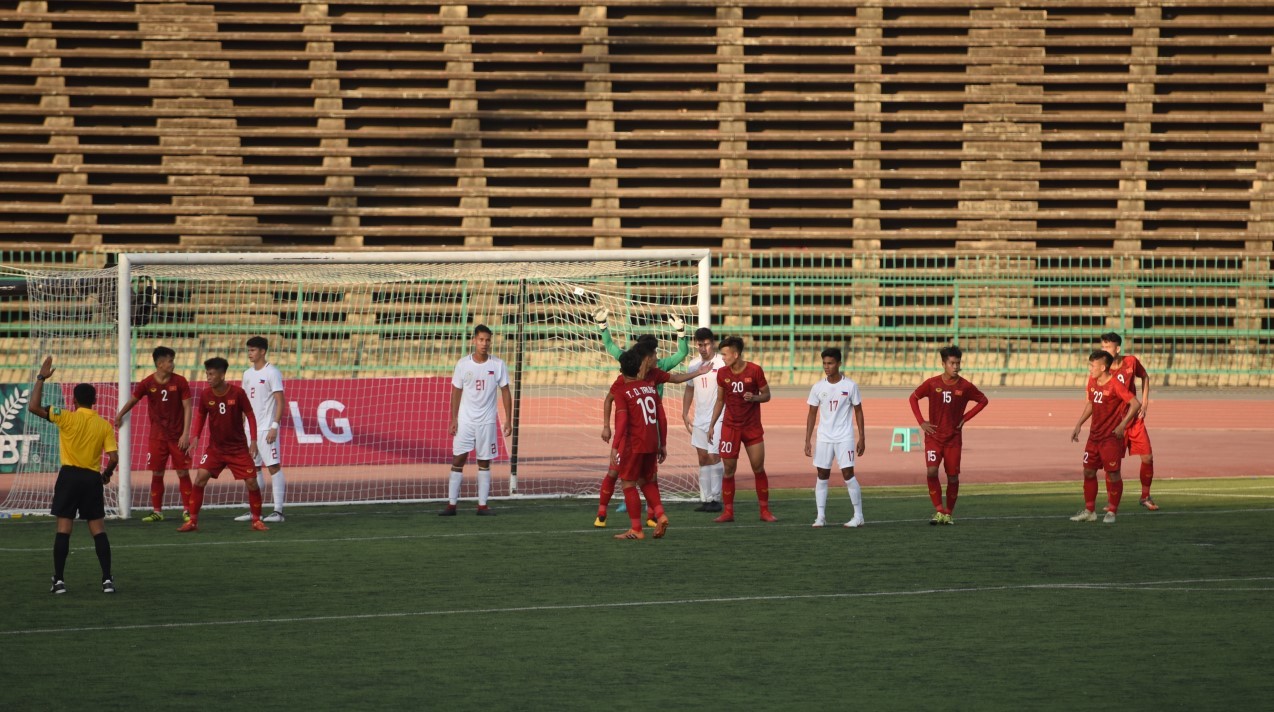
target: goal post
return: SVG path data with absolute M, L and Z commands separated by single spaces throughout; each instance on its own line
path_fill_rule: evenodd
M 665 317 L 672 312 L 706 327 L 710 322 L 710 251 L 706 250 L 591 250 L 443 252 L 174 253 L 122 254 L 115 269 L 117 387 L 120 403 L 149 368 L 149 347 L 168 341 L 180 342 L 178 368 L 200 390 L 203 358 L 220 354 L 232 362 L 226 380 L 237 384 L 243 365 L 242 340 L 259 333 L 270 336 L 270 357 L 284 373 L 288 423 L 300 427 L 283 440 L 282 466 L 289 476 L 289 504 L 442 499 L 450 444 L 439 443 L 439 427 L 450 414 L 412 412 L 413 406 L 438 409 L 456 360 L 468 352 L 473 325 L 490 318 L 497 338 L 491 353 L 507 361 L 514 394 L 514 435 L 499 453 L 509 468 L 508 486 L 492 496 L 576 496 L 594 492 L 606 465 L 607 445 L 598 438 L 601 400 L 618 367 L 603 347 L 591 314 L 601 307 L 612 311 L 610 334 L 622 349 L 640 332 L 659 336 L 661 358 L 678 348 Z M 401 424 L 375 424 L 380 441 L 364 447 L 373 462 L 358 467 L 313 431 L 328 428 L 322 410 L 328 402 L 362 412 L 377 406 L 399 410 Z M 131 472 L 144 473 L 145 463 L 134 462 L 147 424 L 140 405 L 119 427 L 118 515 L 125 517 L 145 498 L 132 490 Z M 673 435 L 661 478 L 673 497 L 697 491 L 696 461 L 686 438 Z M 148 280 L 154 283 L 157 302 L 147 324 L 135 325 L 135 293 Z M 392 482 L 370 486 L 351 481 L 344 491 L 324 480 L 368 478 L 379 467 Z M 426 447 L 407 442 L 408 421 L 429 427 L 434 440 Z M 207 498 L 211 506 L 238 504 L 242 489 L 219 485 L 220 495 Z M 679 387 L 670 387 L 666 408 L 671 422 L 680 422 Z M 321 393 L 325 375 L 330 387 L 357 401 L 357 407 Z M 358 445 L 361 425 L 350 421 L 348 445 Z M 466 465 L 466 488 L 471 487 L 474 457 Z M 291 398 L 293 384 L 300 384 L 301 403 Z

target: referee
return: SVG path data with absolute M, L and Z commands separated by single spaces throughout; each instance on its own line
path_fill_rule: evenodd
M 51 512 L 57 519 L 57 531 L 53 548 L 55 569 L 50 592 L 62 595 L 68 591 L 64 580 L 64 568 L 69 553 L 70 537 L 77 512 L 87 522 L 101 567 L 103 593 L 115 593 L 111 570 L 111 551 L 104 525 L 105 510 L 104 485 L 109 482 L 118 462 L 117 446 L 112 425 L 93 410 L 96 399 L 96 389 L 92 384 L 77 384 L 73 392 L 76 408 L 69 412 L 57 405 L 47 408 L 42 405 L 42 390 L 44 382 L 53 374 L 52 357 L 47 357 L 40 368 L 28 407 L 28 411 L 55 424 L 59 432 L 62 465 L 56 482 Z M 109 459 L 106 468 L 98 472 L 103 450 Z

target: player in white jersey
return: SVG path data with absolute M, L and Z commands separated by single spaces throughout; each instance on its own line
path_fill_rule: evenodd
M 281 456 L 280 421 L 286 411 L 283 382 L 280 370 L 267 361 L 268 341 L 264 337 L 254 336 L 246 341 L 248 359 L 252 365 L 243 372 L 242 387 L 247 394 L 257 421 L 257 454 L 254 460 L 257 471 L 257 482 L 259 490 L 265 492 L 265 470 L 269 471 L 273 497 L 273 512 L 262 519 L 269 523 L 279 523 L 285 521 L 283 511 L 286 487 L 285 476 L 281 469 Z M 236 517 L 236 521 L 249 521 L 252 517 L 251 512 Z M 252 437 L 244 425 L 250 442 Z
M 817 517 L 812 527 L 819 528 L 825 526 L 825 516 L 831 467 L 834 459 L 839 465 L 854 509 L 854 516 L 843 526 L 853 528 L 862 526 L 864 522 L 860 486 L 854 474 L 855 455 L 860 456 L 865 452 L 864 417 L 860 393 L 856 383 L 839 372 L 842 356 L 840 348 L 827 348 L 821 353 L 823 367 L 826 377 L 813 386 L 807 401 L 809 408 L 804 451 L 806 456 L 812 455 L 817 474 L 816 493 Z M 811 438 L 814 434 L 816 419 L 818 423 L 817 447 L 812 447 Z M 851 405 L 855 422 L 851 424 L 850 415 Z M 855 445 L 855 425 L 858 437 Z
M 473 353 L 459 360 L 453 373 L 449 431 L 453 438 L 453 457 L 449 483 L 449 503 L 439 516 L 456 516 L 464 466 L 471 451 L 476 452 L 478 461 L 478 515 L 494 515 L 487 503 L 491 485 L 490 462 L 499 455 L 498 415 L 496 392 L 498 388 L 505 412 L 504 437 L 512 436 L 512 405 L 507 368 L 502 360 L 491 355 L 492 332 L 487 326 L 480 324 L 474 328 Z
M 708 429 L 718 394 L 716 372 L 725 366 L 722 357 L 716 351 L 716 337 L 710 328 L 701 327 L 692 335 L 700 356 L 690 362 L 687 371 L 692 373 L 698 370 L 705 361 L 711 363 L 711 370 L 693 378 L 684 392 L 682 408 L 682 418 L 698 456 L 700 493 L 701 503 L 694 511 L 713 512 L 722 512 L 721 496 L 724 468 L 719 453 L 719 446 L 723 419 L 717 421 L 711 438 L 708 437 Z M 694 418 L 689 417 L 692 404 L 694 409 Z

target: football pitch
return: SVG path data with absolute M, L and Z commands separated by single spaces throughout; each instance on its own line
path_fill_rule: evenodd
M 417 709 L 972 709 L 1241 709 L 1259 706 L 1274 693 L 1274 554 L 1274 478 L 1155 481 L 1159 513 L 1137 508 L 1135 477 L 1116 525 L 1069 522 L 1081 502 L 1080 483 L 963 485 L 954 526 L 927 526 L 931 510 L 923 488 L 865 488 L 866 527 L 812 530 L 813 496 L 808 490 L 777 491 L 773 505 L 780 523 L 763 525 L 743 489 L 737 523 L 717 526 L 687 503 L 669 505 L 673 526 L 664 540 L 614 541 L 626 518 L 613 510 L 609 529 L 592 528 L 594 502 L 578 500 L 497 502 L 499 517 L 475 518 L 471 502 L 454 518 L 434 517 L 435 505 L 295 508 L 266 534 L 230 520 L 239 510 L 207 510 L 196 535 L 177 535 L 177 523 L 109 522 L 118 594 L 103 596 L 90 538 L 81 522 L 73 535 L 65 596 L 47 594 L 54 523 L 46 518 L 0 521 L 0 675 L 5 709 L 211 707 L 239 704 L 276 708 Z M 848 498 L 834 477 L 828 515 L 833 524 L 850 518 Z

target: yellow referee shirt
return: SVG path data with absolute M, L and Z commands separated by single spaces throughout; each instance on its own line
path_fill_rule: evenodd
M 57 405 L 49 408 L 49 420 L 58 426 L 60 436 L 61 464 L 97 471 L 101 466 L 101 459 L 103 452 L 113 452 L 118 450 L 112 425 L 90 408 L 78 407 L 73 411 L 67 411 Z

